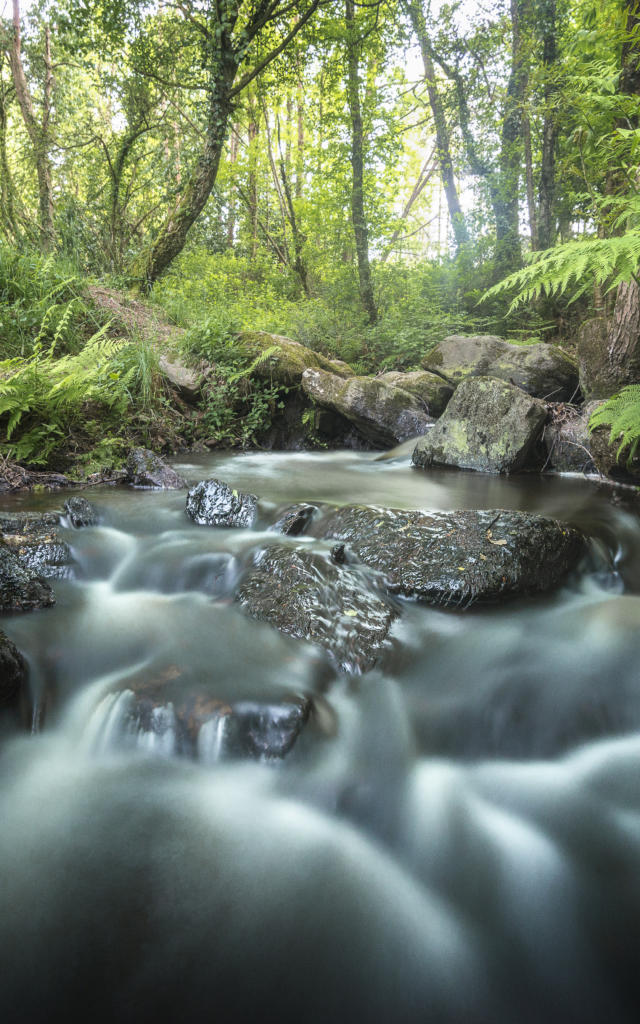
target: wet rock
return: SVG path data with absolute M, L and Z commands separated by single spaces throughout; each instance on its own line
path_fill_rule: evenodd
M 7 613 L 32 611 L 36 609 L 48 607 L 55 603 L 55 597 L 49 584 L 37 573 L 22 563 L 15 551 L 4 542 L 0 540 L 0 612 Z
M 515 385 L 532 396 L 559 402 L 569 402 L 575 399 L 578 389 L 578 369 L 576 361 L 562 349 L 551 344 L 515 345 L 495 336 L 480 335 L 476 336 L 449 336 L 437 345 L 421 362 L 424 368 L 441 376 L 453 386 L 470 377 L 493 377 Z
M 28 672 L 26 662 L 13 642 L 0 629 L 0 706 L 12 703 L 19 695 L 27 680 Z
M 352 376 L 353 371 L 347 364 L 339 360 L 334 361 L 287 337 L 265 332 L 242 332 L 236 340 L 236 350 L 250 361 L 259 360 L 252 371 L 252 376 L 283 387 L 296 387 L 300 385 L 304 371 L 309 368 L 322 369 L 340 377 Z M 268 357 L 264 358 L 265 352 L 273 350 Z
M 532 514 L 504 510 L 433 512 L 379 509 L 363 506 L 348 506 L 334 510 L 315 524 L 312 532 L 316 537 L 344 541 L 354 557 L 381 574 L 390 593 L 417 598 L 433 604 L 467 606 L 476 601 L 493 601 L 552 589 L 561 583 L 586 550 L 585 540 L 579 532 L 556 520 Z
M 27 469 L 10 460 L 5 459 L 0 467 L 0 494 L 34 490 L 56 490 L 73 486 L 73 482 L 63 474 L 44 471 L 35 471 Z
M 421 401 L 407 391 L 384 382 L 380 378 L 356 377 L 345 379 L 320 369 L 308 369 L 302 376 L 302 386 L 307 395 L 318 405 L 337 413 L 352 422 L 359 432 L 373 444 L 388 447 L 408 438 L 424 434 L 433 421 L 427 414 Z
M 553 411 L 551 419 L 544 428 L 543 440 L 547 451 L 547 466 L 559 472 L 576 472 L 590 474 L 596 471 L 591 450 L 591 440 L 588 427 L 589 411 L 569 406 L 562 406 Z
M 182 489 L 187 486 L 186 481 L 170 467 L 157 455 L 148 449 L 137 448 L 130 451 L 126 461 L 127 482 L 132 486 L 162 489 Z
M 393 372 L 381 373 L 376 379 L 392 386 L 399 387 L 413 395 L 421 402 L 428 415 L 437 418 L 443 413 L 454 391 L 454 387 L 436 374 L 427 371 L 399 372 Z
M 333 565 L 320 555 L 307 550 L 274 545 L 259 552 L 254 568 L 237 589 L 236 599 L 253 617 L 270 623 L 286 634 L 318 644 L 327 650 L 335 664 L 344 671 L 365 671 L 373 666 L 379 658 L 392 623 L 397 614 L 388 601 L 366 590 L 366 584 L 358 572 Z
M 417 467 L 448 466 L 485 472 L 509 474 L 542 465 L 541 446 L 537 446 L 547 415 L 546 405 L 511 384 L 488 377 L 475 377 L 460 384 L 444 413 L 426 436 L 418 441 L 412 459 Z
M 224 482 L 213 478 L 200 482 L 188 492 L 185 511 L 192 521 L 199 525 L 248 528 L 254 525 L 258 510 L 258 499 L 256 495 L 243 493 L 231 488 Z
M 318 506 L 307 504 L 299 504 L 288 507 L 269 530 L 291 536 L 298 536 L 304 533 L 311 522 L 314 515 L 318 510 Z
M 64 511 L 68 517 L 71 524 L 74 528 L 79 528 L 97 525 L 99 522 L 99 516 L 97 511 L 93 505 L 85 498 L 78 496 L 74 496 L 66 501 L 64 505 Z
M 73 561 L 70 549 L 59 535 L 60 513 L 56 512 L 45 513 L 25 512 L 14 514 L 0 514 L 0 531 L 1 539 L 17 556 L 21 565 L 27 570 L 42 577 L 63 578 L 73 575 Z

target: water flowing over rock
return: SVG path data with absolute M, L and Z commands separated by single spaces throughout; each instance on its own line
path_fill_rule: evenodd
M 99 519 L 99 514 L 93 505 L 86 499 L 80 496 L 74 496 L 66 501 L 64 505 L 64 511 L 68 517 L 71 524 L 74 528 L 79 528 L 98 525 Z
M 413 453 L 413 464 L 423 468 L 433 465 L 454 467 L 492 473 L 511 473 L 542 465 L 542 451 L 536 448 L 547 414 L 546 405 L 513 385 L 488 377 L 475 377 L 460 384 L 444 413 L 427 435 L 419 440 Z
M 351 421 L 361 434 L 373 444 L 388 447 L 408 438 L 424 434 L 433 421 L 426 412 L 423 403 L 413 395 L 399 387 L 386 383 L 379 378 L 353 377 L 346 379 L 320 369 L 307 369 L 302 376 L 302 386 L 307 395 L 318 405 L 337 413 Z
M 303 504 L 293 505 L 286 509 L 278 519 L 270 528 L 273 532 L 277 532 L 291 536 L 298 536 L 304 533 L 318 510 L 318 505 Z
M 423 359 L 422 364 L 425 369 L 440 375 L 454 386 L 469 377 L 486 376 L 499 379 L 515 385 L 532 396 L 559 402 L 568 402 L 575 400 L 578 389 L 578 370 L 576 361 L 559 347 L 545 343 L 526 345 L 516 345 L 492 335 L 446 337 Z
M 335 510 L 319 521 L 312 531 L 318 538 L 342 540 L 355 558 L 381 573 L 390 592 L 440 605 L 468 606 L 475 601 L 493 601 L 552 589 L 560 584 L 585 551 L 585 540 L 579 532 L 556 520 L 526 513 L 503 510 L 437 512 L 409 511 L 361 506 L 346 506 Z
M 547 452 L 549 466 L 559 472 L 579 472 L 587 474 L 594 473 L 596 470 L 591 449 L 591 437 L 588 427 L 589 418 L 593 405 L 580 409 L 568 406 L 562 406 L 544 429 L 543 439 Z
M 395 387 L 399 387 L 413 395 L 422 403 L 428 415 L 437 418 L 443 413 L 454 391 L 454 387 L 446 382 L 440 375 L 426 371 L 420 371 L 406 372 L 392 371 L 378 375 L 377 380 Z
M 28 673 L 26 662 L 13 642 L 0 629 L 0 706 L 13 702 L 26 682 Z
M 127 482 L 133 486 L 160 489 L 182 489 L 187 486 L 186 481 L 170 467 L 157 455 L 148 449 L 136 448 L 129 453 L 126 462 Z
M 177 666 L 167 679 L 152 679 L 143 674 L 137 679 L 129 679 L 126 689 L 114 692 L 104 698 L 95 715 L 93 749 L 137 747 L 161 757 L 182 756 L 210 764 L 234 758 L 269 760 L 283 758 L 291 751 L 311 715 L 312 701 L 307 695 L 292 694 L 282 699 L 227 701 L 210 695 L 205 687 L 199 687 L 182 680 Z
M 32 611 L 36 609 L 48 607 L 55 603 L 55 597 L 49 584 L 37 573 L 22 564 L 16 553 L 5 543 L 0 540 L 0 612 L 7 613 Z
M 46 578 L 64 578 L 73 574 L 71 550 L 59 535 L 60 513 L 56 512 L 44 513 L 26 512 L 14 514 L 0 514 L 0 535 L 2 540 L 16 555 L 25 570 Z
M 248 528 L 254 525 L 258 511 L 258 499 L 256 495 L 242 493 L 230 487 L 225 482 L 213 479 L 200 482 L 188 492 L 185 511 L 192 521 L 199 525 Z
M 328 650 L 334 662 L 344 671 L 364 671 L 372 667 L 380 657 L 391 625 L 397 614 L 388 601 L 366 590 L 366 584 L 355 571 L 338 567 L 312 551 L 273 545 L 258 553 L 253 571 L 243 580 L 236 594 L 237 600 L 255 618 L 269 622 L 288 635 L 316 643 Z

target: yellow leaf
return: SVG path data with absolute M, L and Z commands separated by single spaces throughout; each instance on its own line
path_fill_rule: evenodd
M 505 539 L 497 540 L 498 541 L 490 539 L 489 540 L 490 544 L 491 543 L 495 546 L 506 546 L 507 542 Z
M 353 617 L 357 616 L 357 611 L 352 609 L 347 609 L 344 611 L 344 615 L 351 617 Z

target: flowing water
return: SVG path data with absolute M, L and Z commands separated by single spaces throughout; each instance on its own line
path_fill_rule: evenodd
M 556 477 L 503 479 L 459 472 L 412 471 L 407 454 L 380 461 L 374 454 L 219 454 L 176 466 L 192 483 L 212 475 L 262 497 L 256 531 L 197 528 L 184 515 L 184 493 L 98 488 L 86 494 L 102 514 L 99 527 L 65 531 L 77 566 L 75 578 L 56 582 L 56 608 L 1 621 L 29 661 L 35 713 L 32 736 L 5 724 L 0 757 L 0 1021 L 33 1023 L 74 1014 L 79 1021 L 161 1021 L 432 1022 L 436 1024 L 589 1024 L 637 1022 L 640 1005 L 640 536 L 638 519 L 589 481 Z M 232 600 L 234 586 L 258 546 L 274 539 L 267 526 L 287 504 L 297 500 L 368 503 L 408 508 L 511 508 L 545 513 L 579 526 L 591 537 L 590 557 L 556 595 L 477 610 L 445 611 L 406 601 L 379 667 L 359 677 L 336 673 L 323 651 L 248 618 Z M 146 728 L 131 725 L 132 681 L 146 676 L 203 688 L 222 702 L 278 701 L 290 693 L 313 696 L 315 715 L 285 759 L 229 758 L 224 717 L 211 719 L 192 751 L 178 749 L 171 701 Z M 5 500 L 6 508 L 56 507 L 59 496 Z M 287 544 L 323 545 L 294 537 Z

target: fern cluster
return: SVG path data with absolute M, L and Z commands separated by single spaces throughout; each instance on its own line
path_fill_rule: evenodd
M 618 393 L 610 398 L 595 410 L 592 414 L 589 421 L 589 430 L 592 431 L 599 426 L 610 426 L 610 443 L 619 442 L 615 458 L 620 461 L 621 455 L 628 449 L 626 460 L 628 466 L 633 459 L 640 443 L 640 384 L 626 386 Z
M 640 267 L 640 229 L 632 229 L 620 236 L 571 241 L 542 252 L 531 253 L 527 264 L 521 269 L 507 277 L 484 294 L 484 300 L 516 290 L 509 312 L 542 296 L 558 296 L 571 290 L 571 302 L 575 301 L 596 284 L 611 289 L 635 277 Z

